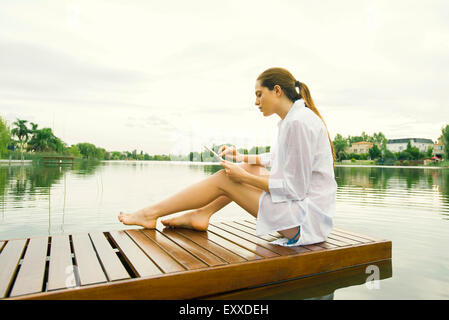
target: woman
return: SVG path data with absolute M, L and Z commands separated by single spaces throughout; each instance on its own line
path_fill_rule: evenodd
M 233 148 L 222 146 L 218 154 L 244 163 L 238 164 L 226 161 L 220 163 L 224 169 L 162 201 L 131 214 L 120 213 L 119 220 L 126 225 L 138 225 L 148 228 L 155 228 L 157 218 L 173 213 L 195 209 L 183 215 L 162 221 L 164 225 L 172 227 L 183 227 L 206 231 L 211 215 L 233 201 L 257 218 L 256 232 L 260 235 L 277 231 L 285 237 L 273 242 L 285 246 L 310 244 L 325 241 L 332 228 L 332 219 L 335 209 L 336 185 L 333 168 L 335 154 L 326 126 L 314 104 L 306 85 L 296 80 L 289 71 L 281 68 L 270 68 L 258 76 L 255 87 L 256 104 L 265 117 L 276 113 L 281 119 L 278 124 L 278 143 L 270 149 L 273 152 L 260 155 L 241 155 Z M 264 167 L 272 167 L 270 172 Z

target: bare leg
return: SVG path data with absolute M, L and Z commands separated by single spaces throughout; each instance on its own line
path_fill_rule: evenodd
M 139 225 L 148 228 L 155 228 L 157 218 L 170 214 L 187 210 L 203 207 L 222 196 L 226 196 L 251 214 L 257 216 L 259 196 L 263 193 L 260 189 L 233 181 L 225 174 L 224 169 L 220 171 L 209 177 L 184 189 L 170 197 L 153 205 L 140 210 L 132 214 L 121 213 L 118 218 L 123 223 L 127 225 Z
M 233 201 L 228 196 L 224 195 L 207 204 L 207 205 L 179 216 L 164 220 L 161 222 L 166 226 L 188 228 L 202 231 L 207 230 L 211 216 L 218 211 Z M 246 170 L 251 173 L 257 175 L 265 176 L 269 175 L 269 171 L 263 167 L 244 163 L 239 164 Z M 298 232 L 298 227 L 287 229 L 278 232 L 289 239 L 294 237 L 298 240 L 299 235 L 295 237 Z M 258 189 L 252 186 L 246 185 L 250 188 Z
M 174 227 L 178 227 L 189 228 L 202 231 L 207 230 L 211 216 L 218 211 L 233 201 L 225 195 L 223 195 L 213 201 L 205 206 L 189 212 L 179 216 L 168 219 L 162 220 L 162 222 L 165 226 Z M 249 172 L 256 175 L 269 175 L 269 171 L 263 167 L 249 164 L 245 163 L 238 164 Z M 250 188 L 258 189 L 254 187 L 249 185 L 248 185 L 249 189 Z
M 179 216 L 167 219 L 161 221 L 165 226 L 172 227 L 177 227 L 188 228 L 197 230 L 202 231 L 207 230 L 211 216 L 218 211 L 233 201 L 225 195 L 223 195 L 213 201 L 207 205 L 198 209 L 188 212 Z

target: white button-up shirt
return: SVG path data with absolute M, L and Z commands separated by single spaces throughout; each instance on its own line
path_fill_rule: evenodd
M 271 148 L 271 152 L 260 155 L 261 164 L 271 168 L 269 179 L 269 193 L 264 191 L 259 199 L 259 208 L 257 220 L 257 234 L 260 235 L 301 226 L 300 239 L 293 245 L 305 245 L 325 241 L 333 226 L 332 220 L 335 210 L 337 184 L 334 177 L 333 158 L 326 127 L 321 119 L 312 110 L 305 106 L 303 99 L 295 101 L 284 119 L 279 121 L 277 143 Z M 287 239 L 285 238 L 275 242 L 284 246 Z

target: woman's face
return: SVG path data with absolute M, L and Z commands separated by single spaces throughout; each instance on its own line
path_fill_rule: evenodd
M 255 90 L 256 100 L 254 104 L 258 106 L 260 111 L 262 112 L 264 116 L 269 116 L 275 113 L 275 109 L 277 104 L 278 98 L 276 95 L 275 90 L 270 90 L 266 87 L 261 86 L 261 85 L 260 80 L 256 81 Z

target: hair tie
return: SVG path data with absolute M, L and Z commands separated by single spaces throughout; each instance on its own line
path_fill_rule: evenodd
M 295 87 L 301 88 L 301 83 L 299 81 L 295 81 Z

